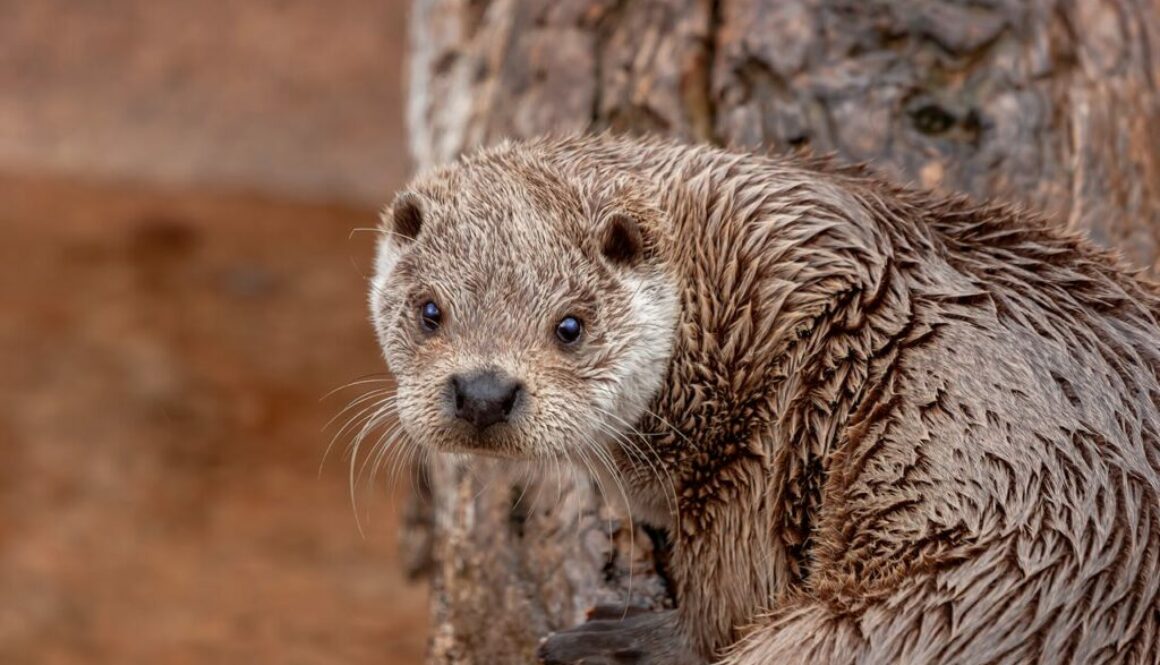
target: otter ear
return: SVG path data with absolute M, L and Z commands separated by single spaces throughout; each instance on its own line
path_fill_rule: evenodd
M 424 213 L 423 204 L 420 197 L 410 192 L 402 192 L 397 196 L 382 218 L 387 231 L 404 242 L 412 241 L 418 236 L 424 221 Z
M 638 218 L 624 212 L 617 212 L 608 216 L 603 227 L 601 243 L 601 251 L 604 256 L 615 264 L 628 265 L 635 263 L 642 255 L 644 251 L 644 238 Z

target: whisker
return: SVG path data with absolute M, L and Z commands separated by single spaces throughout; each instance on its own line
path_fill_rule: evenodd
M 318 401 L 324 401 L 336 393 L 348 388 L 369 383 L 393 383 L 393 379 L 389 375 L 382 373 L 373 373 L 375 374 L 365 375 L 333 389 L 324 394 Z
M 630 542 L 629 558 L 627 563 L 628 585 L 622 619 L 627 615 L 628 606 L 631 599 L 633 571 L 633 567 L 635 556 L 635 525 L 630 508 L 630 502 L 623 484 L 615 470 L 615 465 L 608 451 L 588 438 L 586 448 L 595 455 L 597 461 L 602 464 L 619 490 L 626 512 Z M 610 517 L 608 527 L 610 550 L 615 552 L 615 543 L 613 537 L 613 531 Z M 602 495 L 607 496 L 600 478 L 596 475 L 596 480 Z
M 603 423 L 598 421 L 598 426 L 605 433 L 611 436 L 622 445 L 626 453 L 643 462 L 652 473 L 659 486 L 670 489 L 665 494 L 666 501 L 674 515 L 679 516 L 679 503 L 676 496 L 676 486 L 670 473 L 659 454 L 647 440 L 641 437 L 640 444 L 645 446 L 655 462 L 651 461 L 635 440 Z M 643 437 L 643 433 L 619 416 L 596 406 L 596 411 L 602 415 L 616 420 L 621 423 L 631 432 Z M 661 479 L 661 472 L 665 474 L 665 479 Z
M 418 447 L 406 434 L 400 423 L 400 427 L 395 436 L 398 441 L 397 453 L 393 453 L 389 462 L 388 476 L 391 487 L 398 487 L 401 475 L 406 468 L 410 473 L 412 461 L 416 454 Z M 418 484 L 412 485 L 417 488 Z
M 523 467 L 520 481 L 518 483 L 521 489 L 520 493 L 516 500 L 512 505 L 512 511 L 514 512 L 519 506 L 527 491 L 528 481 L 528 477 L 530 473 L 530 463 L 529 463 Z
M 408 480 L 411 484 L 412 489 L 417 491 L 423 484 L 423 478 L 427 473 L 428 457 L 430 451 L 417 445 L 408 438 L 408 451 L 399 468 L 400 472 L 406 471 Z
M 383 228 L 355 227 L 353 227 L 348 235 L 348 240 L 352 239 L 356 232 L 365 232 L 376 233 L 382 235 L 387 235 L 395 233 Z
M 374 460 L 371 466 L 368 478 L 368 483 L 373 486 L 376 478 L 380 470 L 385 458 L 396 450 L 395 445 L 396 439 L 395 434 L 401 428 L 401 424 L 396 420 L 393 424 L 389 426 L 376 442 L 371 451 Z
M 370 391 L 349 401 L 343 408 L 324 424 L 321 430 L 324 431 L 330 428 L 336 420 L 353 408 L 374 398 L 386 395 L 392 397 L 396 394 L 389 389 L 381 388 Z
M 472 504 L 476 501 L 491 487 L 495 480 L 497 475 L 498 475 L 495 469 L 489 469 L 488 477 L 483 487 L 472 497 Z
M 365 539 L 365 533 L 358 515 L 356 490 L 357 484 L 356 469 L 359 450 L 368 433 L 380 425 L 388 418 L 394 415 L 388 407 L 391 402 L 387 399 L 375 404 L 375 411 L 366 421 L 352 441 L 348 477 L 349 492 L 352 505 L 352 509 L 360 535 Z M 358 474 L 361 475 L 361 468 Z
M 685 442 L 690 444 L 690 441 L 687 436 L 671 423 L 656 413 L 646 408 L 643 410 L 651 416 L 667 427 Z
M 358 399 L 359 403 L 377 400 L 372 404 L 361 409 L 347 420 L 345 424 L 334 434 L 323 453 L 318 472 L 320 476 L 325 462 L 336 441 L 349 431 L 358 426 L 359 422 L 373 418 L 376 410 L 389 403 L 393 403 L 394 395 L 382 393 L 372 394 Z M 344 411 L 354 408 L 358 404 L 353 404 L 347 407 Z

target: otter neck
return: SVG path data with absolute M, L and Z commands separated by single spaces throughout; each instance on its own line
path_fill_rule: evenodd
M 760 187 L 760 198 L 744 188 L 756 179 L 754 173 L 737 170 L 703 177 L 688 173 L 675 179 L 668 207 L 672 224 L 668 253 L 678 270 L 681 316 L 668 375 L 640 430 L 662 434 L 651 443 L 662 455 L 679 494 L 690 496 L 721 475 L 724 468 L 738 463 L 760 465 L 773 486 L 766 493 L 783 499 L 788 543 L 792 548 L 805 542 L 811 523 L 811 505 L 818 500 L 828 461 L 855 410 L 883 372 L 876 359 L 888 351 L 892 339 L 902 334 L 914 312 L 909 295 L 910 278 L 892 258 L 902 245 L 877 211 L 864 208 L 845 191 L 834 190 L 819 173 L 774 173 L 767 178 L 784 185 Z M 825 431 L 814 431 L 817 421 L 829 424 Z

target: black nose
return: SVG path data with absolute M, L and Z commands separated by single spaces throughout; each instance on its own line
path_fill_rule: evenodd
M 455 399 L 456 416 L 482 429 L 496 423 L 507 421 L 522 392 L 522 384 L 505 373 L 492 370 L 486 370 L 465 376 L 454 375 L 451 380 Z

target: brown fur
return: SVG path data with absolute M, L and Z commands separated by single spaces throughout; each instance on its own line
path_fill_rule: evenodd
M 633 334 L 624 278 L 582 248 L 598 231 L 602 206 L 633 211 L 649 249 L 637 270 L 674 290 L 678 312 L 664 380 L 637 422 L 632 445 L 607 444 L 635 507 L 671 527 L 680 634 L 693 652 L 728 663 L 909 662 L 1160 662 L 1160 299 L 1155 288 L 1124 269 L 1109 254 L 1023 210 L 938 197 L 889 184 L 859 169 L 663 142 L 603 136 L 508 143 L 420 179 L 412 189 L 444 212 L 445 251 L 463 253 L 465 217 L 532 209 L 545 226 L 536 257 L 493 250 L 495 271 L 528 268 L 534 276 L 507 282 L 515 297 L 476 300 L 477 311 L 514 306 L 531 322 L 540 308 L 556 308 L 559 295 L 534 295 L 535 288 L 562 289 L 561 265 L 575 288 L 610 301 L 605 355 L 589 361 L 560 361 L 533 337 L 514 342 L 507 323 L 479 331 L 502 344 L 528 345 L 522 366 L 542 373 L 542 384 L 567 385 L 561 400 L 622 360 L 616 336 Z M 375 299 L 376 318 L 392 369 L 406 386 L 419 366 L 394 329 L 400 299 Z M 580 404 L 549 428 L 510 434 L 518 456 L 535 456 L 595 415 Z M 400 244 L 386 253 L 379 289 L 398 289 L 392 266 L 409 251 Z M 416 425 L 412 434 L 430 446 L 437 430 Z M 445 281 L 465 266 L 449 265 L 442 274 Z

